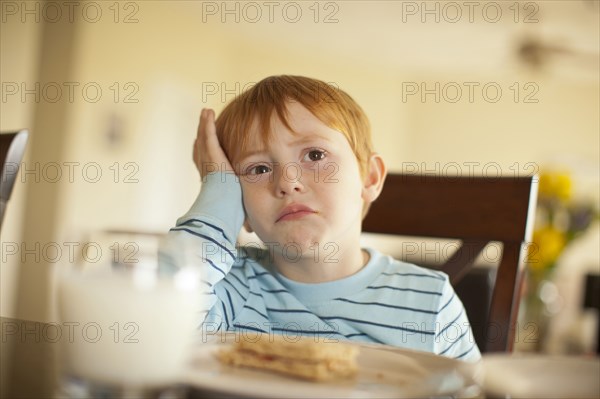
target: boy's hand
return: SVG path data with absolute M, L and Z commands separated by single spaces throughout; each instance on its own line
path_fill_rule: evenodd
M 194 162 L 203 180 L 209 173 L 217 171 L 234 173 L 233 167 L 219 143 L 216 132 L 215 119 L 215 112 L 211 109 L 202 109 L 196 139 L 194 144 L 193 155 Z

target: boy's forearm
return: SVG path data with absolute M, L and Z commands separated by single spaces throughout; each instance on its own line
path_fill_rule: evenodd
M 242 204 L 242 193 L 240 184 L 237 176 L 233 173 L 218 172 L 207 175 L 203 180 L 200 193 L 188 212 L 183 216 L 177 220 L 177 226 L 172 231 L 187 225 L 192 225 L 194 220 L 201 219 L 209 219 L 205 222 L 215 221 L 221 226 L 228 241 L 234 244 L 243 224 L 244 218 L 244 212 Z
M 213 287 L 224 278 L 229 272 L 237 257 L 236 239 L 244 220 L 244 212 L 242 204 L 241 188 L 236 176 L 230 173 L 215 173 L 207 175 L 203 182 L 201 191 L 191 208 L 186 214 L 177 220 L 177 225 L 169 231 L 168 240 L 168 248 L 163 248 L 161 255 L 161 267 L 166 270 L 171 269 L 178 269 L 189 263 L 201 269 L 202 290 L 206 297 L 201 311 L 204 315 L 219 302 Z

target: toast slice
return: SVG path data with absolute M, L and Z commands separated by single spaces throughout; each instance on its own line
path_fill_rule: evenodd
M 356 359 L 359 347 L 339 342 L 326 342 L 321 338 L 302 337 L 302 338 L 271 334 L 262 334 L 251 339 L 238 336 L 235 342 L 230 348 L 219 351 L 217 355 L 220 361 L 225 364 L 236 366 L 253 368 L 271 371 L 312 381 L 331 381 L 354 377 L 358 369 Z

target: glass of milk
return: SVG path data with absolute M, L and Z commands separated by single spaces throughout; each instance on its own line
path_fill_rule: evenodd
M 58 306 L 63 330 L 69 334 L 62 337 L 62 371 L 64 376 L 77 378 L 97 387 L 114 387 L 120 391 L 119 396 L 126 392 L 135 392 L 135 396 L 177 383 L 179 377 L 189 361 L 188 354 L 200 322 L 201 294 L 199 290 L 200 275 L 197 268 L 180 253 L 170 258 L 177 259 L 178 264 L 159 267 L 157 253 L 153 258 L 145 255 L 143 259 L 132 259 L 126 264 L 117 264 L 104 268 L 69 270 L 61 272 L 58 281 Z M 166 251 L 178 250 L 176 246 L 170 245 Z

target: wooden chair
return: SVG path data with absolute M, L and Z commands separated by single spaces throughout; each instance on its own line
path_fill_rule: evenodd
M 537 194 L 537 177 L 476 177 L 432 176 L 389 174 L 387 178 L 381 195 L 372 205 L 363 223 L 363 231 L 368 232 L 406 236 L 462 240 L 462 246 L 439 268 L 449 275 L 453 285 L 459 282 L 472 267 L 475 260 L 489 242 L 499 242 L 503 244 L 501 257 L 496 274 L 483 341 L 478 343 L 482 352 L 498 352 L 511 351 L 514 340 L 524 253 L 524 244 L 530 241 Z
M 600 314 L 600 274 L 587 274 L 585 277 L 585 286 L 582 307 L 585 312 L 588 309 L 593 309 Z M 596 335 L 596 353 L 600 356 L 600 324 L 597 322 Z
M 0 201 L 0 227 L 1 229 L 7 205 L 10 198 L 13 187 L 16 180 L 20 164 L 24 154 L 28 137 L 28 130 L 19 130 L 21 131 L 0 134 L 0 164 L 1 168 Z

